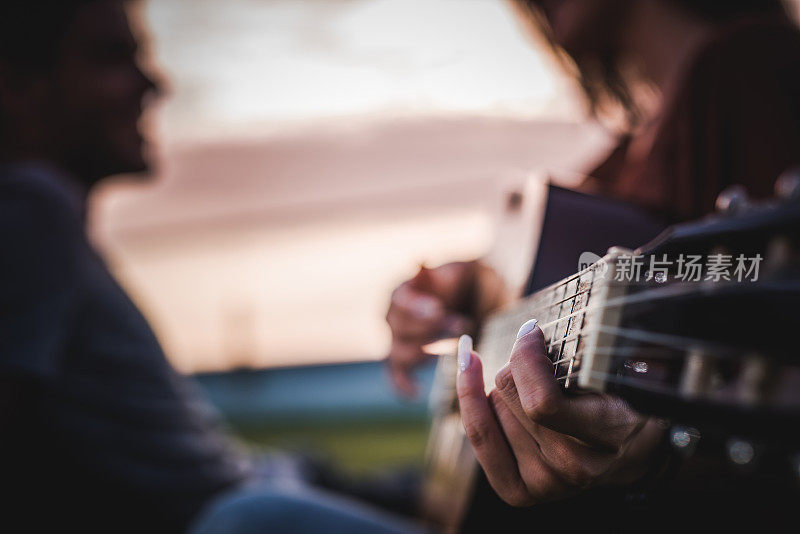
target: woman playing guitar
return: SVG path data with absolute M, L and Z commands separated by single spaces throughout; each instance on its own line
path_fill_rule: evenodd
M 712 211 L 715 197 L 730 184 L 743 184 L 754 197 L 769 196 L 775 176 L 800 163 L 800 34 L 779 0 L 518 0 L 514 3 L 530 26 L 546 36 L 554 51 L 582 85 L 592 115 L 605 118 L 621 111 L 625 126 L 617 148 L 590 173 L 583 190 L 632 202 L 672 222 L 694 218 Z M 553 379 L 551 363 L 544 356 L 541 330 L 528 324 L 522 328 L 509 364 L 497 376 L 497 389 L 485 396 L 478 356 L 462 346 L 462 369 L 458 381 L 462 417 L 487 479 L 500 498 L 515 507 L 566 499 L 545 522 L 570 531 L 580 524 L 596 524 L 600 517 L 591 506 L 571 498 L 606 488 L 635 488 L 660 476 L 667 466 L 663 430 L 657 421 L 636 413 L 617 397 L 601 395 L 572 398 L 564 396 Z M 490 269 L 476 261 L 449 264 L 422 271 L 394 291 L 387 319 L 394 336 L 388 360 L 394 383 L 403 391 L 413 391 L 410 369 L 425 356 L 422 348 L 444 330 L 457 331 L 476 322 L 507 299 Z M 722 500 L 703 503 L 716 514 L 723 512 Z M 716 515 L 717 524 L 735 515 L 728 506 L 726 516 Z M 615 528 L 600 521 L 603 530 Z

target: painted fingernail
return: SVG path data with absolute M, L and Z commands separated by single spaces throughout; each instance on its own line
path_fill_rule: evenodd
M 469 367 L 473 345 L 473 339 L 468 335 L 463 335 L 459 338 L 458 347 L 458 363 L 459 371 L 463 372 Z
M 531 319 L 523 324 L 520 328 L 517 335 L 517 340 L 524 336 L 530 333 L 535 327 L 538 321 L 535 319 Z

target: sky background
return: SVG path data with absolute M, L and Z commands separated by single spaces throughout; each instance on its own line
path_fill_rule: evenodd
M 151 32 L 154 57 L 170 77 L 173 96 L 165 105 L 160 120 L 165 140 L 208 139 L 227 134 L 239 137 L 285 129 L 288 125 L 355 115 L 484 114 L 534 118 L 578 119 L 580 110 L 562 94 L 569 86 L 548 57 L 532 46 L 505 0 L 229 0 L 148 0 L 145 16 Z
M 94 233 L 114 270 L 152 323 L 175 366 L 188 371 L 382 358 L 390 336 L 383 319 L 391 290 L 425 262 L 430 264 L 479 256 L 492 246 L 496 213 L 504 190 L 522 181 L 533 170 L 546 167 L 573 169 L 582 148 L 601 145 L 603 134 L 576 126 L 581 107 L 570 84 L 524 32 L 505 0 L 149 0 L 138 7 L 149 38 L 146 58 L 168 79 L 169 95 L 148 115 L 147 126 L 157 146 L 155 178 L 146 184 L 117 183 L 106 187 L 95 198 Z

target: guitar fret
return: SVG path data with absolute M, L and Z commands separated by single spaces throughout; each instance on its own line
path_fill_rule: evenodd
M 559 284 L 555 289 L 554 287 L 553 295 L 556 301 L 550 305 L 548 310 L 547 321 L 545 324 L 553 324 L 553 317 L 556 317 L 556 322 L 560 315 L 560 310 L 563 305 L 564 300 L 563 297 L 566 293 L 566 284 Z M 545 338 L 549 340 L 548 345 L 548 353 L 551 353 L 553 349 L 553 341 L 556 337 L 555 332 L 551 333 L 543 331 L 545 334 Z M 541 329 L 544 325 L 540 325 Z
M 527 308 L 529 312 L 533 313 L 543 309 L 549 309 L 565 300 L 563 299 L 553 301 L 553 298 L 548 299 L 548 296 L 555 295 L 556 291 L 565 287 L 570 282 L 585 276 L 590 276 L 590 281 L 588 291 L 590 291 L 594 280 L 595 270 L 594 265 L 582 271 L 572 275 L 562 280 L 540 290 L 535 294 L 526 298 L 531 305 Z M 549 300 L 547 304 L 542 303 Z M 567 299 L 572 298 L 570 295 Z
M 581 337 L 586 319 L 586 308 L 594 281 L 594 271 L 590 270 L 575 280 L 575 290 L 570 309 L 569 318 L 566 323 L 565 334 L 562 338 L 558 361 L 564 362 L 556 366 L 555 373 L 556 378 L 562 374 L 570 377 L 576 369 L 576 360 L 581 342 Z M 567 378 L 564 383 L 564 387 L 569 387 L 571 379 Z
M 542 329 L 551 327 L 556 324 L 562 321 L 567 320 L 577 315 L 584 313 L 583 309 L 570 314 L 563 317 L 560 317 L 554 320 L 543 325 L 539 325 Z
M 596 269 L 589 268 L 583 271 L 551 285 L 524 299 L 520 305 L 511 307 L 502 315 L 503 319 L 485 325 L 483 335 L 492 339 L 491 348 L 484 346 L 486 384 L 491 383 L 493 376 L 492 369 L 499 368 L 507 360 L 514 337 L 511 331 L 523 322 L 533 317 L 540 318 L 539 326 L 544 334 L 547 354 L 554 366 L 554 374 L 556 378 L 573 374 L 580 366 L 580 352 L 585 334 L 583 330 L 590 322 L 589 316 L 595 312 L 588 308 L 595 280 Z M 564 387 L 570 387 L 570 379 L 562 383 Z
M 575 295 L 570 296 L 553 303 L 552 302 L 552 306 L 559 304 L 576 297 L 589 292 L 591 288 L 587 289 L 579 292 Z M 535 308 L 531 310 L 531 311 L 535 311 Z
M 565 298 L 560 308 L 562 310 L 567 307 L 569 308 L 569 315 L 573 314 L 577 299 L 577 295 L 579 287 L 579 278 L 573 278 L 567 282 L 565 289 Z M 561 326 L 556 327 L 556 333 L 557 337 L 561 338 L 560 345 L 556 359 L 559 360 L 563 358 L 564 350 L 566 343 L 565 339 L 568 335 L 572 321 L 571 317 L 563 326 L 563 334 L 559 334 Z M 557 378 L 562 364 L 556 364 L 554 367 L 554 374 Z
M 583 322 L 580 329 L 576 332 L 570 334 L 562 338 L 556 339 L 552 342 L 555 344 L 566 342 L 570 342 L 576 340 L 581 337 L 584 333 L 582 329 Z M 585 316 L 581 316 L 582 320 Z M 576 314 L 576 317 L 580 314 Z M 555 363 L 557 362 L 552 362 Z
M 587 319 L 587 314 L 585 310 L 590 306 L 590 301 L 595 280 L 596 270 L 590 270 L 589 273 L 588 287 L 586 292 L 586 296 L 582 306 L 584 312 L 581 318 L 581 323 L 576 342 L 574 354 L 568 370 L 568 374 L 572 374 L 575 370 L 580 368 L 581 357 L 583 350 L 583 343 Z M 569 381 L 568 379 L 567 384 L 568 386 Z

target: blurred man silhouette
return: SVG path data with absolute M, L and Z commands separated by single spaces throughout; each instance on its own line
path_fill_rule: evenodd
M 108 531 L 184 532 L 193 524 L 196 532 L 328 531 L 365 532 L 397 532 L 409 530 L 372 510 L 313 491 L 291 492 L 257 480 L 247 460 L 232 449 L 189 382 L 172 370 L 147 323 L 87 241 L 84 228 L 86 196 L 94 184 L 112 174 L 146 171 L 145 142 L 137 126 L 145 102 L 157 92 L 157 85 L 137 65 L 137 42 L 130 30 L 123 0 L 8 0 L 0 8 L 0 266 L 0 408 L 2 477 L 7 496 L 3 522 L 21 521 L 21 530 L 33 531 L 46 525 Z

